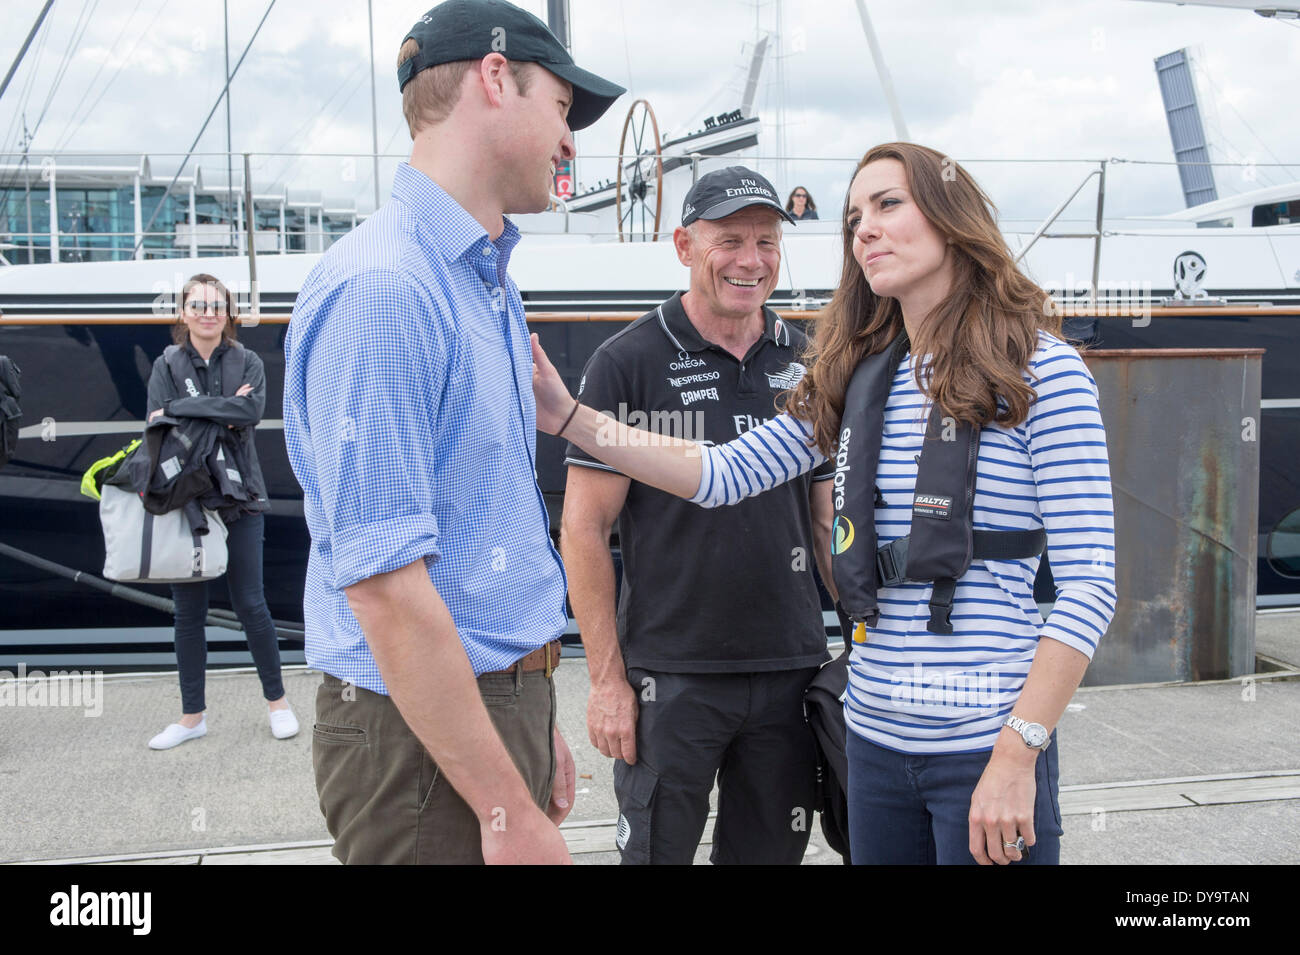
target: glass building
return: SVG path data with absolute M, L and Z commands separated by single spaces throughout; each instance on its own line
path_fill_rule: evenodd
M 155 173 L 147 156 L 99 158 L 93 161 L 36 156 L 26 157 L 6 156 L 0 165 L 0 253 L 10 264 L 104 261 L 151 258 L 192 257 L 246 254 L 248 242 L 242 175 L 228 185 L 226 171 L 192 166 L 169 187 L 174 175 Z M 323 198 L 319 192 L 278 186 L 254 189 L 252 197 L 255 243 L 258 254 L 323 251 L 363 219 L 352 198 Z

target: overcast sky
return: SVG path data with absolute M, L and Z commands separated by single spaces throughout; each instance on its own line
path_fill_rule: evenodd
M 1300 144 L 1293 96 L 1300 82 L 1300 28 L 1245 11 L 1122 0 L 881 0 L 868 6 L 912 138 L 962 160 L 1073 159 L 1072 165 L 970 164 L 1007 219 L 1040 219 L 1071 191 L 1089 167 L 1076 161 L 1104 157 L 1170 161 L 1172 152 L 1152 61 L 1159 55 L 1189 46 L 1200 64 L 1207 128 L 1217 158 L 1246 163 L 1216 172 L 1221 196 L 1300 177 Z M 664 133 L 682 133 L 699 126 L 704 116 L 738 107 L 747 57 L 757 35 L 780 26 L 782 58 L 765 67 L 758 107 L 766 125 L 762 155 L 778 155 L 777 116 L 784 115 L 787 154 L 810 158 L 782 169 L 778 191 L 805 184 L 829 216 L 837 216 L 854 159 L 875 143 L 897 139 L 853 1 L 571 0 L 572 38 L 576 62 L 630 89 L 598 124 L 578 136 L 580 184 L 612 176 L 623 119 L 633 97 L 649 99 Z M 32 150 L 115 150 L 156 155 L 188 148 L 223 84 L 223 7 L 220 0 L 59 0 L 0 104 L 1 150 L 16 149 L 22 108 L 36 130 Z M 234 151 L 314 153 L 317 159 L 255 159 L 255 181 L 277 180 L 372 204 L 371 161 L 318 157 L 322 153 L 370 153 L 372 126 L 365 0 L 278 0 L 232 86 Z M 375 0 L 374 21 L 380 152 L 401 154 L 409 150 L 393 65 L 399 41 L 426 6 L 404 0 Z M 1107 208 L 1112 214 L 1153 215 L 1182 208 L 1175 168 L 1123 166 L 1108 173 Z M 7 69 L 42 5 L 41 0 L 7 0 L 0 9 L 0 66 Z M 231 66 L 266 9 L 265 0 L 230 0 Z M 199 144 L 200 151 L 225 151 L 225 112 L 220 109 Z M 1089 186 L 1070 211 L 1088 217 L 1096 192 Z M 519 5 L 545 18 L 545 0 L 521 0 Z M 57 89 L 50 93 L 67 50 L 73 49 Z M 380 176 L 385 197 L 393 163 Z M 1291 169 L 1268 168 L 1271 162 L 1296 162 Z M 204 158 L 204 172 L 225 162 Z

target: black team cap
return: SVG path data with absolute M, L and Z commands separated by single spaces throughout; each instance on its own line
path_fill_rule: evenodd
M 399 89 L 404 87 L 416 73 L 433 66 L 460 60 L 478 60 L 496 51 L 511 62 L 535 62 L 573 86 L 573 99 L 568 116 L 569 129 L 576 131 L 588 127 L 600 117 L 626 89 L 577 67 L 569 53 L 544 23 L 535 16 L 503 0 L 446 0 L 420 18 L 403 40 L 415 39 L 420 51 L 398 67 Z
M 731 166 L 702 175 L 686 195 L 683 205 L 681 225 L 685 227 L 699 219 L 714 220 L 724 218 L 743 208 L 753 205 L 763 205 L 773 208 L 792 224 L 796 222 L 779 201 L 770 182 L 761 175 L 743 166 Z

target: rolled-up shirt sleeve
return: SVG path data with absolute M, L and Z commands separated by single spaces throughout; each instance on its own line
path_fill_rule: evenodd
M 400 274 L 377 270 L 352 276 L 321 304 L 304 361 L 305 423 L 314 456 L 321 514 L 329 543 L 332 584 L 341 590 L 369 577 L 396 570 L 418 559 L 438 559 L 438 450 L 442 393 L 448 378 L 438 305 Z

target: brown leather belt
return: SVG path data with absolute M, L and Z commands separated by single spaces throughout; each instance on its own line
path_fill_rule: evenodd
M 491 672 L 497 674 L 512 674 L 521 668 L 523 672 L 528 672 L 544 670 L 548 678 L 559 665 L 561 654 L 561 641 L 556 639 L 522 657 L 509 667 L 501 670 Z

